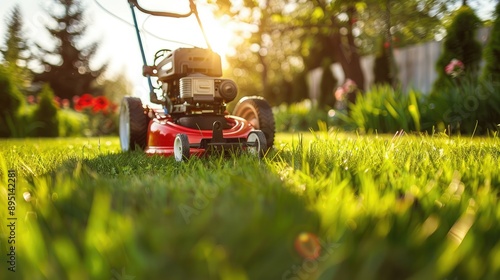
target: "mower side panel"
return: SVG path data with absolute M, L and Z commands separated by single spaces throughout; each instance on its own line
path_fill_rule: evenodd
M 163 119 L 153 119 L 149 124 L 147 144 L 145 151 L 148 154 L 157 154 L 167 156 L 173 156 L 174 141 L 177 134 L 181 133 L 187 135 L 189 140 L 190 145 L 194 146 L 199 145 L 202 139 L 211 139 L 213 135 L 213 130 L 202 130 L 189 128 L 175 124 L 170 118 L 165 118 Z M 223 137 L 226 139 L 236 138 L 237 139 L 242 138 L 246 139 L 249 133 L 254 130 L 253 126 L 244 119 L 234 116 L 226 116 L 226 119 L 231 128 L 223 130 Z M 190 154 L 200 156 L 205 153 L 205 149 L 193 147 L 191 147 Z

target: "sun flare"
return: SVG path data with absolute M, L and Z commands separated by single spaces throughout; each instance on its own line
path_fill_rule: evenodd
M 202 23 L 207 37 L 212 49 L 220 55 L 224 63 L 226 56 L 231 53 L 233 49 L 234 39 L 234 32 L 231 27 L 231 23 L 226 20 L 221 20 L 212 16 L 208 18 L 205 18 Z

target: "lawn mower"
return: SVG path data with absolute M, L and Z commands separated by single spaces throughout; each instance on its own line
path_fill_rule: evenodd
M 275 130 L 275 125 L 272 110 L 267 101 L 261 97 L 255 96 L 243 97 L 236 105 L 232 114 L 227 113 L 226 106 L 237 97 L 238 89 L 236 83 L 230 79 L 222 78 L 221 57 L 212 50 L 202 25 L 194 0 L 188 0 L 190 11 L 183 14 L 170 12 L 149 10 L 140 5 L 140 0 L 128 0 L 131 9 L 143 62 L 143 74 L 147 79 L 150 91 L 149 98 L 151 103 L 163 105 L 153 110 L 149 105 L 144 106 L 140 98 L 134 97 L 125 97 L 121 104 L 119 120 L 120 124 L 119 130 L 121 149 L 127 151 L 142 149 L 148 154 L 157 154 L 174 157 L 179 162 L 187 159 L 191 156 L 201 156 L 213 153 L 229 153 L 245 151 L 261 157 L 273 146 Z M 135 9 L 153 16 L 180 18 L 195 16 L 208 48 L 191 47 L 172 50 L 162 49 L 155 53 L 153 66 L 147 63 L 136 16 Z M 158 86 L 153 86 L 152 77 L 156 77 Z

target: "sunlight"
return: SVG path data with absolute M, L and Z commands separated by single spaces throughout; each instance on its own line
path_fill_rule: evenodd
M 141 29 L 143 32 L 144 42 L 148 52 L 161 48 L 166 48 L 174 49 L 180 47 L 197 47 L 206 48 L 207 46 L 194 15 L 187 18 L 175 18 L 146 16 L 139 13 L 139 20 Z M 214 15 L 215 6 L 201 2 L 198 6 L 199 15 L 208 41 L 213 50 L 218 53 L 221 57 L 223 68 L 227 67 L 226 56 L 232 52 L 235 39 L 235 28 L 234 24 L 229 17 L 225 16 L 217 19 Z
M 210 43 L 213 50 L 219 54 L 224 63 L 225 58 L 231 51 L 233 47 L 231 42 L 234 42 L 234 32 L 231 28 L 231 23 L 225 20 L 217 19 L 212 16 L 209 18 L 205 18 L 203 22 L 203 26 L 205 30 L 206 35 Z

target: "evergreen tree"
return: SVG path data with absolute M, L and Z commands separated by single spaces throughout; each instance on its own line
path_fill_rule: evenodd
M 437 93 L 439 90 L 448 85 L 452 78 L 444 72 L 446 67 L 454 58 L 462 62 L 464 66 L 466 74 L 476 77 L 479 71 L 482 53 L 482 48 L 480 43 L 476 39 L 477 30 L 480 26 L 481 22 L 472 9 L 467 6 L 462 6 L 457 11 L 453 18 L 451 24 L 447 30 L 447 35 L 444 41 L 444 49 L 437 63 L 437 69 L 438 77 L 435 83 L 433 92 Z
M 5 46 L 0 52 L 2 53 L 5 64 L 14 65 L 25 63 L 26 59 L 26 53 L 28 49 L 25 39 L 22 36 L 22 25 L 23 27 L 22 17 L 20 9 L 17 4 L 12 11 L 12 13 L 7 20 L 7 32 L 5 38 Z
M 70 99 L 76 95 L 93 92 L 94 81 L 104 72 L 106 65 L 101 66 L 99 69 L 91 69 L 90 62 L 94 56 L 98 48 L 98 43 L 93 43 L 85 47 L 79 47 L 80 41 L 86 32 L 87 26 L 84 21 L 84 8 L 79 0 L 54 0 L 56 4 L 62 8 L 63 13 L 56 13 L 61 9 L 52 9 L 51 16 L 55 22 L 54 27 L 46 27 L 56 43 L 56 46 L 52 49 L 45 49 L 38 45 L 42 55 L 40 59 L 46 71 L 35 75 L 35 81 L 48 82 L 57 97 Z M 46 58 L 56 57 L 58 61 L 54 62 Z
M 495 18 L 491 32 L 489 41 L 485 49 L 484 57 L 486 62 L 483 75 L 484 79 L 489 79 L 493 81 L 500 81 L 500 2 L 498 2 L 495 11 Z
M 59 134 L 58 108 L 55 103 L 54 98 L 54 94 L 52 90 L 48 84 L 45 84 L 42 89 L 40 96 L 40 101 L 37 107 L 33 113 L 33 117 L 35 121 L 40 122 L 41 125 L 35 130 L 35 136 L 44 137 L 57 137 Z
M 21 89 L 26 88 L 29 86 L 31 78 L 30 71 L 27 67 L 28 60 L 30 59 L 28 44 L 26 39 L 22 36 L 23 23 L 21 11 L 17 4 L 13 9 L 11 14 L 7 19 L 7 31 L 5 37 L 5 47 L 0 50 L 4 60 L 3 64 L 7 67 L 16 83 L 21 86 Z

